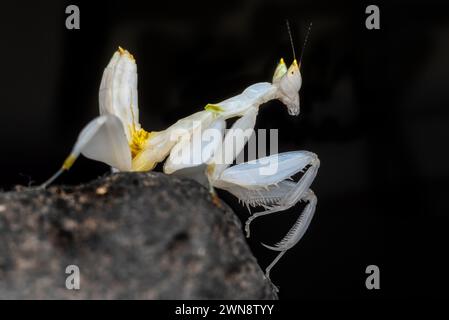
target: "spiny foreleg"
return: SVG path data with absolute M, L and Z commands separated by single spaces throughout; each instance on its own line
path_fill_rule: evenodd
M 282 240 L 273 246 L 270 246 L 262 243 L 262 245 L 269 249 L 276 251 L 281 251 L 278 255 L 273 261 L 266 269 L 265 275 L 270 280 L 270 271 L 279 260 L 285 253 L 288 250 L 298 243 L 301 239 L 307 230 L 314 215 L 317 201 L 316 197 L 312 190 L 309 189 L 303 196 L 301 200 L 308 202 L 308 203 L 299 217 L 293 226 Z
M 300 180 L 296 183 L 292 181 L 285 180 L 277 186 L 285 189 L 284 193 L 276 203 L 262 202 L 261 204 L 268 210 L 256 213 L 249 217 L 245 224 L 245 230 L 248 238 L 250 235 L 250 225 L 253 220 L 259 217 L 277 212 L 286 210 L 292 207 L 302 199 L 315 178 L 319 167 L 319 161 L 316 155 L 310 152 L 305 153 L 305 156 L 309 162 L 310 166 L 303 175 Z M 273 195 L 274 191 L 268 192 L 261 190 L 260 193 L 265 193 L 265 199 L 269 199 Z M 290 168 L 293 175 L 294 173 L 293 168 Z M 279 198 L 279 192 L 275 195 Z M 304 167 L 303 162 L 300 167 Z

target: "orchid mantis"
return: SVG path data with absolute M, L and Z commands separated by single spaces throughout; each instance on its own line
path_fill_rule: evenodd
M 295 115 L 299 114 L 299 97 L 298 92 L 301 85 L 301 76 L 299 70 L 299 66 L 295 60 L 288 70 L 282 58 L 277 67 L 273 79 L 273 83 L 264 82 L 255 84 L 249 87 L 240 94 L 217 104 L 207 104 L 205 109 L 180 120 L 163 131 L 157 131 L 148 132 L 143 129 L 139 121 L 137 86 L 137 66 L 134 57 L 126 50 L 119 47 L 104 70 L 99 92 L 99 106 L 100 116 L 91 121 L 81 132 L 71 152 L 64 162 L 61 168 L 41 186 L 45 187 L 51 183 L 63 172 L 71 167 L 81 153 L 88 158 L 105 163 L 119 171 L 149 171 L 166 158 L 178 143 L 184 144 L 195 130 L 209 128 L 217 118 L 225 120 L 234 117 L 241 117 L 253 108 L 257 108 L 262 104 L 273 99 L 279 99 L 287 106 L 290 114 Z M 163 171 L 169 174 L 177 170 L 172 161 L 169 157 Z M 183 132 L 182 136 L 177 133 Z
M 287 107 L 289 115 L 298 115 L 300 106 L 299 93 L 302 82 L 300 67 L 296 60 L 288 68 L 282 58 L 277 66 L 271 83 L 265 82 L 257 83 L 246 88 L 241 94 L 220 102 L 206 105 L 204 109 L 178 121 L 164 130 L 157 132 L 144 130 L 139 121 L 137 85 L 137 67 L 134 57 L 126 50 L 119 47 L 104 70 L 99 92 L 99 116 L 86 125 L 79 135 L 74 147 L 62 166 L 42 187 L 48 186 L 63 172 L 69 169 L 81 154 L 88 158 L 106 163 L 115 171 L 148 171 L 164 160 L 164 172 L 168 174 L 183 174 L 195 179 L 211 189 L 212 194 L 215 188 L 223 189 L 231 193 L 248 206 L 262 206 L 267 210 L 251 215 L 246 224 L 245 228 L 248 238 L 250 234 L 250 224 L 255 218 L 288 209 L 300 201 L 306 201 L 307 205 L 295 224 L 284 238 L 274 246 L 263 245 L 280 253 L 265 271 L 268 279 L 271 269 L 285 252 L 296 244 L 304 234 L 314 214 L 316 202 L 316 197 L 309 188 L 317 173 L 319 161 L 316 155 L 307 151 L 296 151 L 277 154 L 233 166 L 232 162 L 243 149 L 247 141 L 247 137 L 243 137 L 231 151 L 230 161 L 224 160 L 235 135 L 254 128 L 259 108 L 263 104 L 274 99 L 280 100 Z M 195 143 L 194 135 L 211 129 L 218 133 L 218 137 L 209 143 Z M 188 149 L 194 154 L 202 154 L 206 149 L 210 152 L 199 161 L 192 161 L 190 157 L 182 157 L 183 152 Z M 266 163 L 275 163 L 277 170 L 269 174 L 264 174 L 263 169 Z M 226 120 L 234 117 L 239 117 L 225 136 Z M 291 176 L 308 168 L 298 182 L 290 181 Z

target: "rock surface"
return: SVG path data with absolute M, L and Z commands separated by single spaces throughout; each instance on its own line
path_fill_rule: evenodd
M 0 194 L 0 299 L 273 299 L 277 298 L 246 243 L 238 218 L 223 202 L 220 208 L 214 205 L 207 190 L 192 180 L 174 178 L 160 173 L 120 173 L 106 176 L 85 185 L 70 187 L 51 187 L 45 190 L 23 188 Z M 70 290 L 66 289 L 66 268 L 70 265 L 77 265 L 80 271 L 80 290 Z

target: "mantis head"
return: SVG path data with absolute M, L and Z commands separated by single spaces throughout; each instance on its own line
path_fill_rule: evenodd
M 290 115 L 298 115 L 300 108 L 299 91 L 301 87 L 302 83 L 302 79 L 300 71 L 300 66 L 295 59 L 288 69 L 282 57 L 275 71 L 272 82 L 277 87 L 278 91 L 278 99 L 284 103 L 287 107 Z

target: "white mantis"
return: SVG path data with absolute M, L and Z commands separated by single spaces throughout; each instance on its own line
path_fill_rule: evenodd
M 61 167 L 42 187 L 48 186 L 64 171 L 69 169 L 81 153 L 88 158 L 106 163 L 116 171 L 148 171 L 153 169 L 156 164 L 165 160 L 164 172 L 168 174 L 184 174 L 199 181 L 209 187 L 212 192 L 214 188 L 226 190 L 249 206 L 263 206 L 266 210 L 252 215 L 246 223 L 245 228 L 248 238 L 250 234 L 250 223 L 257 217 L 288 209 L 300 201 L 306 201 L 307 205 L 292 228 L 280 242 L 273 246 L 263 245 L 268 248 L 280 252 L 276 259 L 266 268 L 266 275 L 268 279 L 270 271 L 284 253 L 298 242 L 305 232 L 313 216 L 317 199 L 309 188 L 317 173 L 319 161 L 316 155 L 307 151 L 297 151 L 278 154 L 233 166 L 232 162 L 245 146 L 247 139 L 241 139 L 232 150 L 231 161 L 223 161 L 228 146 L 232 143 L 236 132 L 254 128 L 259 106 L 269 100 L 278 99 L 287 106 L 290 115 L 299 115 L 299 92 L 302 82 L 299 65 L 295 59 L 288 69 L 282 58 L 275 71 L 272 83 L 264 82 L 252 85 L 236 96 L 218 103 L 207 104 L 205 109 L 180 120 L 163 131 L 155 132 L 147 132 L 141 126 L 139 120 L 137 85 L 137 67 L 134 57 L 126 50 L 119 47 L 104 71 L 99 92 L 100 116 L 91 121 L 81 132 L 71 152 Z M 200 143 L 195 144 L 193 137 L 196 132 L 203 132 L 207 129 L 213 129 L 219 132 L 219 137 L 208 144 Z M 199 162 L 193 162 L 188 158 L 179 157 L 183 150 L 189 149 L 196 153 L 201 153 L 207 148 L 211 152 Z M 274 162 L 279 170 L 270 175 L 262 174 L 261 170 L 267 162 Z M 226 119 L 240 117 L 224 137 Z M 289 178 L 308 167 L 299 181 L 294 182 Z

